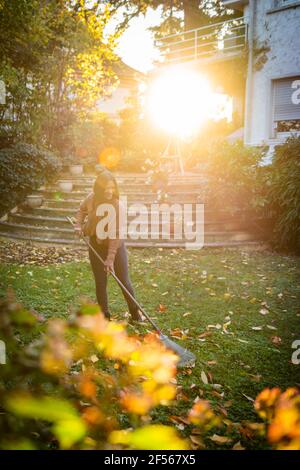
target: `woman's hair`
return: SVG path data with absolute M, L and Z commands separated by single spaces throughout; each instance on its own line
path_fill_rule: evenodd
M 107 185 L 110 181 L 114 183 L 114 190 L 113 201 L 115 202 L 119 200 L 119 194 L 118 185 L 116 180 L 112 173 L 105 169 L 98 175 L 94 183 L 93 190 L 95 199 L 95 203 L 98 205 L 102 203 L 106 202 L 105 195 L 104 196 L 105 189 Z

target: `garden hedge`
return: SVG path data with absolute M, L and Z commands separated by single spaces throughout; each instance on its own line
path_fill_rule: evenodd
M 52 152 L 29 144 L 20 143 L 8 148 L 0 149 L 0 217 L 8 211 L 23 201 L 25 197 L 47 181 L 54 179 L 61 167 L 60 160 Z
M 276 247 L 282 250 L 300 254 L 300 137 L 291 137 L 283 145 L 276 147 L 272 168 L 272 181 L 269 195 L 271 208 L 275 223 L 273 231 L 273 240 Z

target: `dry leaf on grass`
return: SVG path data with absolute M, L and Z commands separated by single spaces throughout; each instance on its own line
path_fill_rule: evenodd
M 227 444 L 232 442 L 232 439 L 228 437 L 224 436 L 219 436 L 221 435 L 214 434 L 214 435 L 210 437 L 210 441 L 211 440 L 216 443 L 221 444 Z
M 159 304 L 159 306 L 157 308 L 158 311 L 160 312 L 164 312 L 168 309 L 167 308 L 165 305 L 161 304 Z
M 201 373 L 201 378 L 202 382 L 206 385 L 208 384 L 208 379 L 206 374 L 203 370 Z
M 238 442 L 233 446 L 232 450 L 236 451 L 241 450 L 239 451 L 244 450 L 246 449 L 242 446 L 240 441 Z
M 275 345 L 281 345 L 282 341 L 282 339 L 281 338 L 277 336 L 273 336 L 271 339 L 272 343 Z
M 190 435 L 190 439 L 193 445 L 193 447 L 198 448 L 204 448 L 204 444 L 200 436 L 192 435 Z
M 265 315 L 269 314 L 269 310 L 265 309 L 267 308 L 262 308 L 260 311 L 260 313 L 261 315 Z
M 254 403 L 255 400 L 249 396 L 243 393 L 242 395 L 249 401 L 253 403 Z

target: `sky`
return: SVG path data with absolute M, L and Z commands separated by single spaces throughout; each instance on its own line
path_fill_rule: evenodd
M 137 70 L 146 73 L 153 68 L 153 62 L 159 59 L 159 52 L 155 47 L 152 33 L 147 28 L 161 24 L 161 10 L 148 9 L 147 15 L 141 15 L 131 20 L 130 25 L 122 36 L 119 41 L 119 45 L 116 52 L 126 64 Z M 209 95 L 209 101 L 214 102 L 215 108 L 214 117 L 231 119 L 232 111 L 232 104 L 225 95 L 213 93 Z M 119 21 L 122 20 L 122 11 L 110 24 L 107 32 L 109 33 L 113 31 Z M 202 95 L 201 100 L 206 99 Z M 169 79 L 171 84 L 173 79 Z M 159 109 L 159 102 L 157 106 Z
M 161 14 L 160 9 L 155 10 L 149 9 L 146 16 L 142 15 L 132 20 L 129 27 L 120 39 L 119 45 L 117 49 L 117 53 L 126 64 L 144 73 L 148 72 L 153 66 L 153 61 L 159 57 L 159 53 L 154 46 L 153 36 L 149 30 L 148 32 L 146 28 L 157 25 L 161 22 Z M 113 23 L 110 27 L 113 28 Z

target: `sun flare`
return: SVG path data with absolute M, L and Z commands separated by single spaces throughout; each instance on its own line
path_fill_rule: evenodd
M 221 101 L 221 95 L 213 91 L 208 80 L 196 72 L 174 68 L 167 71 L 155 79 L 149 87 L 147 99 L 147 108 L 152 121 L 169 134 L 176 135 L 184 138 L 192 135 L 201 128 L 202 124 L 209 118 L 217 119 Z

